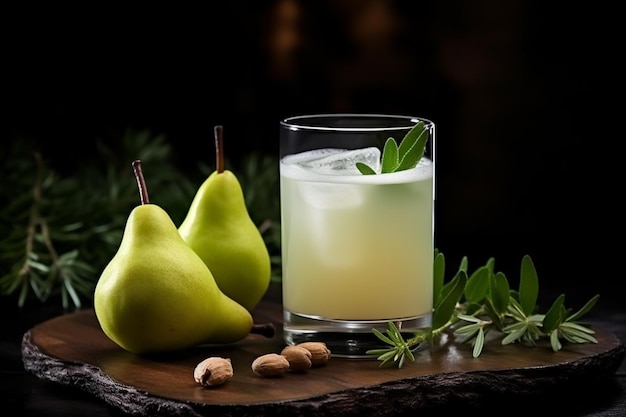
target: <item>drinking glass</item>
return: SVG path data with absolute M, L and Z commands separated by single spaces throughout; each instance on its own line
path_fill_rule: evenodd
M 288 345 L 311 341 L 325 342 L 334 356 L 353 358 L 371 357 L 366 351 L 386 346 L 373 333 L 374 327 L 384 333 L 392 320 L 405 335 L 431 325 L 433 301 L 435 148 L 435 124 L 427 119 L 401 115 L 371 114 L 313 114 L 286 118 L 280 122 L 280 176 L 283 315 L 283 336 Z M 394 138 L 398 145 L 409 130 L 419 122 L 423 122 L 428 137 L 423 156 L 415 168 L 389 173 L 379 173 L 383 149 L 388 138 Z M 364 175 L 355 167 L 358 161 L 373 167 L 377 174 Z

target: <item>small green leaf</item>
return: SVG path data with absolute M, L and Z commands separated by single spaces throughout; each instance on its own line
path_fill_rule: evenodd
M 563 305 L 565 296 L 562 293 L 554 302 L 546 314 L 543 321 L 543 329 L 545 333 L 549 333 L 558 328 L 565 318 Z
M 510 331 L 502 340 L 502 345 L 510 344 L 521 338 L 527 332 L 527 327 L 522 323 L 518 323 L 515 325 L 509 326 L 508 331 Z
M 400 355 L 399 358 L 398 368 L 402 368 L 404 364 L 405 360 L 406 357 L 404 353 Z
M 396 171 L 406 170 L 415 167 L 424 154 L 426 142 L 428 138 L 428 134 L 425 129 L 424 122 L 420 121 L 409 131 L 401 142 L 399 148 L 399 162 Z
M 466 285 L 467 278 L 467 274 L 465 270 L 458 270 L 453 278 L 442 286 L 438 299 L 438 301 L 434 306 L 435 309 L 439 308 L 439 305 L 449 296 L 451 292 L 456 291 L 459 285 L 458 278 L 459 280 L 459 274 L 463 273 L 464 279 L 462 284 L 461 293 L 457 300 L 460 300 L 464 290 L 464 286 Z
M 394 172 L 397 168 L 399 164 L 399 159 L 398 146 L 395 140 L 391 137 L 386 140 L 383 150 L 381 165 L 381 173 L 389 173 Z
M 461 337 L 460 343 L 466 343 L 473 339 L 480 329 L 481 328 L 480 324 L 472 324 L 465 326 L 461 327 L 454 331 L 454 335 Z
M 394 342 L 389 338 L 383 334 L 378 330 L 375 328 L 372 329 L 372 330 L 375 335 L 381 340 L 386 343 L 392 345 L 394 345 Z
M 418 121 L 405 135 L 405 136 L 401 142 L 399 149 L 401 157 L 409 153 L 411 149 L 415 147 L 415 146 L 424 135 L 425 131 L 425 123 L 422 121 Z
M 80 298 L 74 289 L 72 285 L 70 280 L 64 280 L 63 282 L 63 286 L 67 293 L 71 298 L 76 308 L 80 308 L 81 307 L 81 303 Z M 69 308 L 69 305 L 67 301 L 63 302 L 63 307 L 65 308 Z M 65 292 L 63 294 L 65 297 Z
M 455 335 L 467 337 L 471 337 L 477 332 L 480 327 L 479 323 L 474 323 L 459 327 L 453 332 L 454 334 Z
M 378 358 L 380 360 L 384 362 L 385 362 L 395 357 L 397 353 L 395 349 L 391 349 L 386 352 L 382 353 Z
M 596 339 L 592 335 L 587 333 L 568 329 L 568 330 L 559 329 L 561 330 L 561 335 L 568 341 L 572 343 L 576 343 L 580 344 L 587 343 L 598 343 Z
M 477 303 L 483 300 L 488 294 L 490 283 L 490 271 L 486 265 L 477 269 L 472 273 L 467 282 L 464 293 L 465 297 L 468 301 Z
M 433 314 L 432 323 L 433 330 L 444 326 L 449 321 L 453 314 L 456 306 L 462 295 L 467 279 L 466 271 L 459 271 L 452 280 L 451 283 L 450 289 L 437 306 Z
M 32 260 L 28 262 L 28 266 L 33 270 L 37 270 L 42 273 L 45 274 L 49 272 L 50 271 L 50 267 L 49 266 L 39 262 L 33 261 Z
M 591 343 L 597 343 L 597 341 L 593 336 L 585 335 L 579 335 L 572 333 L 568 331 L 561 331 L 560 333 L 566 341 L 576 344 Z
M 519 290 L 520 298 L 520 303 L 522 307 L 522 311 L 527 315 L 531 315 L 536 307 L 536 304 L 538 296 L 538 279 L 536 270 L 530 256 L 526 255 L 522 258 Z
M 483 327 L 481 327 L 478 332 L 476 339 L 474 343 L 473 356 L 474 358 L 478 358 L 480 355 L 482 351 L 484 344 L 485 338 L 485 334 L 482 328 Z
M 489 258 L 485 265 L 486 265 L 490 272 L 493 274 L 495 269 L 495 258 L 491 257 L 492 258 Z
M 388 327 L 387 334 L 392 341 L 396 344 L 402 343 L 404 341 L 403 338 L 398 329 L 393 321 L 389 321 L 388 323 Z
M 434 262 L 433 275 L 433 305 L 437 305 L 439 300 L 440 293 L 443 286 L 445 274 L 445 257 L 443 253 L 438 252 L 435 256 Z
M 367 353 L 365 354 L 378 356 L 387 353 L 392 348 L 381 348 L 379 349 L 371 349 L 365 352 Z
M 484 308 L 485 312 L 497 329 L 502 329 L 504 326 L 504 320 L 505 318 L 504 313 L 497 312 L 493 305 L 492 299 L 488 297 L 485 299 Z
M 468 258 L 467 256 L 463 256 L 459 265 L 459 270 L 468 271 Z
M 518 300 L 514 298 L 512 293 L 512 295 L 509 299 L 509 304 L 507 310 L 511 315 L 513 317 L 517 319 L 517 320 L 524 321 L 527 317 L 527 316 L 523 311 L 521 306 Z
M 503 273 L 499 272 L 494 275 L 493 281 L 492 294 L 491 299 L 493 303 L 493 306 L 497 314 L 504 314 L 506 311 L 509 303 L 510 297 L 510 288 L 506 277 Z
M 563 322 L 560 328 L 563 330 L 567 329 L 568 332 L 584 334 L 594 334 L 595 332 L 591 329 L 577 323 L 569 322 Z
M 375 175 L 376 173 L 370 166 L 362 162 L 357 162 L 356 165 L 357 169 L 364 175 Z
M 599 298 L 598 294 L 593 297 L 578 311 L 567 318 L 567 321 L 575 321 L 579 318 L 583 316 L 592 309 L 594 305 L 595 305 Z
M 474 323 L 481 323 L 482 321 L 481 319 L 477 317 L 464 314 L 458 314 L 457 318 L 458 317 L 461 320 L 468 321 Z
M 561 350 L 562 346 L 558 337 L 558 331 L 554 331 L 550 333 L 550 342 L 553 352 L 557 352 Z
M 415 357 L 412 351 L 407 347 L 405 350 L 406 356 L 408 356 L 411 361 L 415 361 Z

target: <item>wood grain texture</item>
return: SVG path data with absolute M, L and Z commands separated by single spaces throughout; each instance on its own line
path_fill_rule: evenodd
M 86 310 L 57 317 L 37 325 L 23 335 L 22 353 L 25 369 L 40 378 L 77 387 L 130 414 L 158 416 L 261 415 L 283 416 L 292 415 L 394 415 L 451 404 L 479 404 L 492 399 L 521 398 L 550 390 L 590 384 L 613 375 L 624 359 L 625 348 L 618 338 L 602 329 L 595 329 L 598 344 L 566 345 L 562 351 L 554 353 L 547 344 L 532 348 L 518 345 L 502 346 L 499 339 L 489 341 L 480 358 L 472 358 L 470 346 L 453 343 L 445 335 L 441 345 L 419 352 L 415 362 L 409 362 L 401 369 L 382 369 L 377 361 L 333 358 L 324 366 L 301 373 L 290 372 L 278 378 L 261 378 L 253 374 L 250 365 L 257 356 L 267 353 L 279 353 L 284 346 L 281 331 L 281 305 L 263 300 L 253 313 L 256 323 L 273 322 L 278 330 L 276 336 L 270 339 L 257 335 L 250 335 L 242 341 L 227 346 L 204 345 L 171 354 L 140 356 L 124 351 L 106 337 L 100 328 L 93 310 Z M 234 377 L 222 386 L 210 388 L 201 387 L 193 380 L 193 371 L 197 363 L 209 356 L 220 356 L 232 358 Z M 393 408 L 384 407 L 390 402 L 394 404 Z

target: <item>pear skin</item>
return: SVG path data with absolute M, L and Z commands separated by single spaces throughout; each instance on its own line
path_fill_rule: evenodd
M 207 266 L 180 236 L 176 227 L 167 213 L 157 205 L 146 203 L 134 208 L 129 215 L 118 251 L 104 269 L 96 285 L 94 296 L 94 309 L 103 332 L 114 342 L 127 351 L 139 354 L 174 351 L 206 343 L 228 344 L 241 340 L 249 334 L 253 325 L 253 318 L 247 309 L 228 297 L 220 290 Z
M 260 231 L 250 217 L 246 207 L 243 191 L 239 182 L 234 173 L 228 169 L 221 172 L 214 171 L 201 185 L 192 202 L 187 215 L 179 227 L 179 233 L 190 248 L 194 250 L 210 269 L 220 289 L 228 296 L 251 311 L 266 293 L 270 282 L 271 272 L 270 256 Z
M 218 125 L 215 130 L 217 168 L 201 185 L 192 202 L 185 218 L 179 227 L 179 233 L 185 241 L 200 257 L 211 271 L 220 289 L 228 296 L 251 311 L 263 297 L 268 289 L 271 277 L 271 264 L 269 252 L 260 231 L 251 218 L 247 209 L 242 188 L 236 176 L 232 171 L 224 169 L 224 156 L 222 150 L 222 126 Z

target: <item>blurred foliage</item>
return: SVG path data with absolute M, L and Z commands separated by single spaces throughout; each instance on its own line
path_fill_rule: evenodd
M 93 155 L 81 156 L 73 170 L 54 169 L 45 153 L 27 140 L 15 140 L 0 151 L 0 294 L 22 307 L 30 300 L 46 301 L 60 298 L 64 309 L 79 309 L 86 302 L 91 303 L 95 285 L 102 270 L 117 251 L 129 212 L 140 203 L 138 189 L 131 165 L 133 160 L 141 159 L 151 203 L 158 204 L 168 212 L 176 225 L 181 223 L 201 181 L 216 168 L 206 165 L 198 165 L 198 179 L 193 179 L 174 164 L 171 147 L 164 135 L 154 135 L 147 131 L 128 130 L 106 144 L 100 140 Z M 237 175 L 242 185 L 251 217 L 259 227 L 266 242 L 272 259 L 273 281 L 280 281 L 280 235 L 277 158 L 253 154 L 244 158 L 240 168 L 226 166 Z

